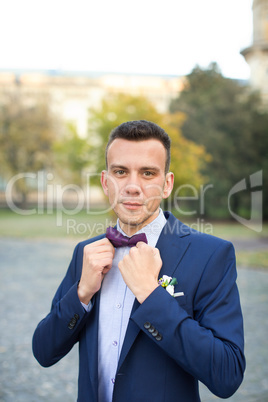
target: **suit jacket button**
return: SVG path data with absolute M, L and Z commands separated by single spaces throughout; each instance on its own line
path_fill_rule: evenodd
M 151 323 L 147 321 L 146 323 L 145 321 L 144 328 L 148 330 L 151 326 Z
M 156 329 L 152 332 L 152 336 L 155 337 L 160 334 L 159 333 Z
M 159 334 L 154 338 L 158 341 L 161 341 L 162 340 L 162 336 L 163 335 Z
M 78 314 L 74 314 L 74 318 L 76 321 L 80 318 Z
M 78 319 L 77 316 L 80 317 L 76 314 L 75 313 L 74 317 L 72 317 L 68 325 L 69 330 L 70 329 L 73 329 L 74 328 L 76 324 Z
M 151 325 L 149 329 L 148 330 L 149 333 L 153 333 L 155 331 L 155 327 Z

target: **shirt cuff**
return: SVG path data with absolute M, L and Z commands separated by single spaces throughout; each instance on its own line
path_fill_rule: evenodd
M 86 312 L 90 312 L 92 308 L 92 305 L 91 300 L 87 305 L 82 302 L 81 303 L 81 304 L 85 310 Z

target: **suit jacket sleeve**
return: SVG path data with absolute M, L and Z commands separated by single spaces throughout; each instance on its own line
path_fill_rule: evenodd
M 70 351 L 75 343 L 79 340 L 80 333 L 84 326 L 86 321 L 90 314 L 85 311 L 78 297 L 77 288 L 81 273 L 83 250 L 80 242 L 76 247 L 66 275 L 58 289 L 53 299 L 50 313 L 38 324 L 33 337 L 33 352 L 36 358 L 42 366 L 48 367 L 54 364 L 58 361 Z
M 160 286 L 143 302 L 133 314 L 131 318 L 148 336 L 186 371 L 206 385 L 213 393 L 222 398 L 226 398 L 233 394 L 242 382 L 245 363 L 243 352 L 243 325 L 239 297 L 236 282 L 236 271 L 234 250 L 230 243 L 221 240 L 208 260 L 200 276 L 196 278 L 192 275 L 188 279 L 188 284 L 182 289 L 178 283 L 177 290 L 185 292 L 185 298 L 173 298 L 165 289 Z M 161 334 L 160 338 L 152 335 L 148 330 L 148 322 Z M 183 305 L 187 296 L 191 299 L 192 306 Z

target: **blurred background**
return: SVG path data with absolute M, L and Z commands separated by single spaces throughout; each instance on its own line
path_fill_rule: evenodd
M 100 173 L 105 167 L 104 153 L 108 135 L 114 127 L 127 120 L 144 119 L 154 121 L 168 132 L 172 140 L 172 169 L 176 178 L 173 194 L 162 206 L 195 229 L 230 240 L 236 247 L 238 267 L 238 282 L 245 321 L 247 368 L 244 384 L 230 401 L 268 401 L 268 351 L 266 314 L 268 305 L 268 224 L 268 11 L 268 0 L 181 0 L 124 2 L 120 0 L 92 2 L 88 0 L 66 1 L 9 0 L 0 4 L 1 23 L 0 30 L 0 253 L 0 310 L 3 321 L 0 337 L 0 401 L 76 401 L 77 357 L 76 349 L 54 368 L 41 369 L 31 355 L 31 338 L 36 325 L 49 311 L 51 300 L 68 266 L 75 244 L 81 240 L 101 233 L 116 220 L 100 188 Z M 201 385 L 202 401 L 218 400 Z

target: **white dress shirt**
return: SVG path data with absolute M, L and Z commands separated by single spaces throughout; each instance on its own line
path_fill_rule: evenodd
M 118 268 L 118 264 L 129 251 L 130 247 L 121 247 L 115 249 L 115 254 L 111 270 L 106 274 L 102 284 L 100 298 L 99 326 L 98 341 L 98 356 L 99 402 L 112 402 L 113 389 L 118 362 L 134 300 L 135 296 L 126 285 Z M 161 232 L 166 223 L 166 219 L 161 208 L 160 213 L 156 219 L 136 233 L 145 233 L 150 246 L 155 247 Z M 123 235 L 127 235 L 121 229 L 117 220 L 117 228 Z

